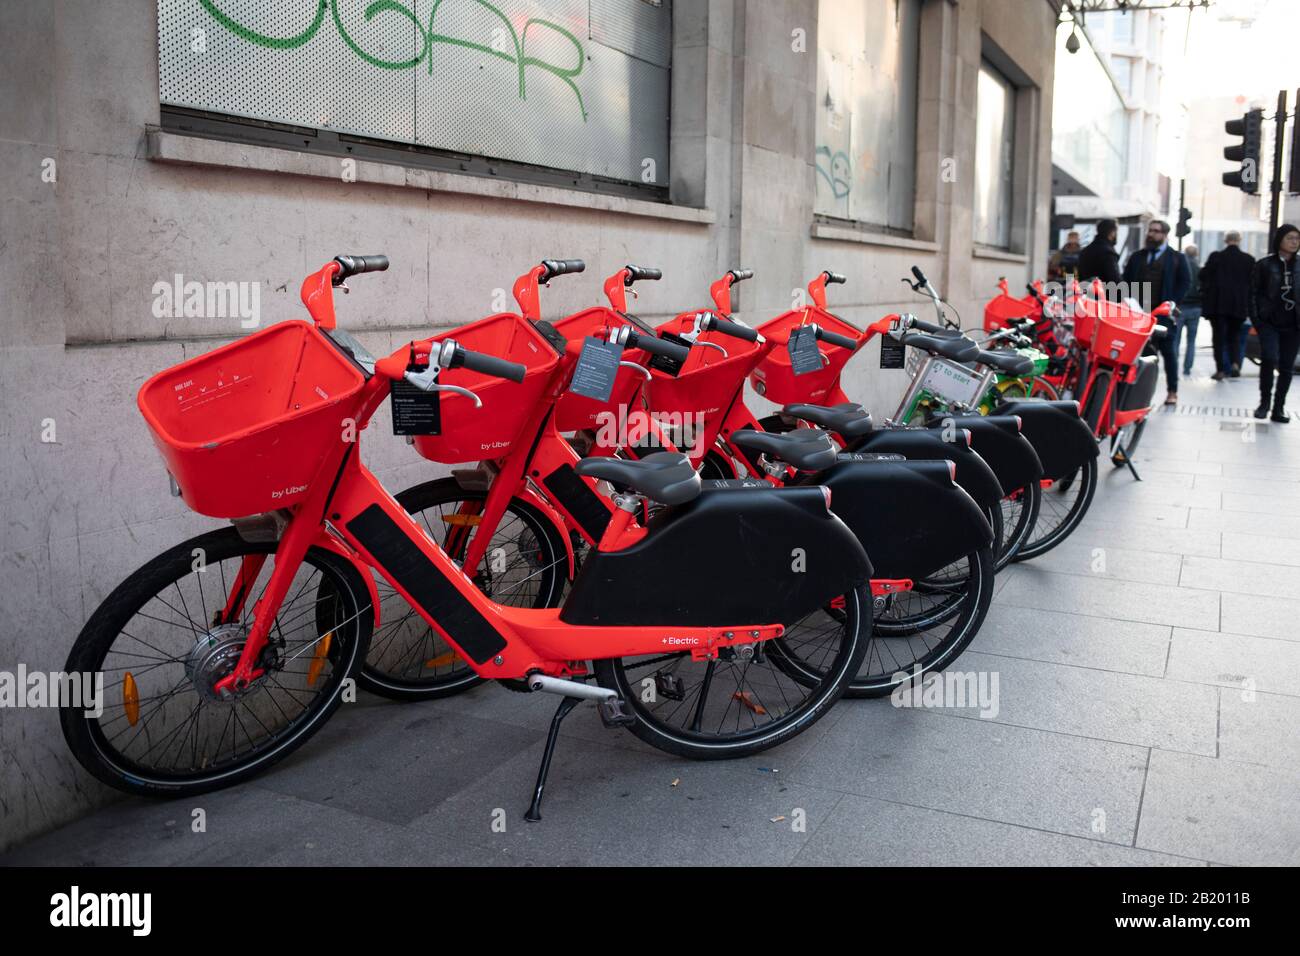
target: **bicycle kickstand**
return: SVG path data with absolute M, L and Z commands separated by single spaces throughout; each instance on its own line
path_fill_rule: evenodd
M 530 806 L 525 815 L 525 821 L 536 822 L 541 820 L 540 808 L 544 789 L 558 737 L 561 724 L 565 717 L 581 702 L 581 698 L 565 696 L 561 698 L 551 722 L 540 765 L 534 792 Z
M 1136 469 L 1131 456 L 1126 449 L 1121 446 L 1121 453 L 1123 454 L 1126 467 L 1137 481 L 1142 481 L 1142 478 Z

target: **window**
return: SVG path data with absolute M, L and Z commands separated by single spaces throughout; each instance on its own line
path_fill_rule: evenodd
M 816 193 L 814 211 L 819 215 L 855 221 L 904 233 L 912 232 L 914 216 L 920 10 L 921 0 L 819 0 L 816 138 Z
M 1124 56 L 1113 56 L 1109 58 L 1111 72 L 1120 91 L 1126 96 L 1131 97 L 1133 93 L 1132 83 L 1133 69 L 1133 61 Z
M 383 3 L 267 2 L 256 0 L 157 0 L 160 101 L 165 110 L 216 115 L 232 129 L 278 129 L 312 133 L 321 144 L 341 140 L 405 144 L 451 158 L 477 157 L 581 174 L 653 188 L 667 186 L 671 39 L 671 0 L 403 0 Z
M 1015 99 L 1016 91 L 1012 84 L 987 62 L 983 62 L 978 74 L 976 114 L 974 241 L 986 245 L 1009 249 L 1011 236 L 1013 196 Z
M 1133 16 L 1129 12 L 1114 13 L 1108 17 L 1111 37 L 1115 44 L 1132 44 L 1134 35 Z

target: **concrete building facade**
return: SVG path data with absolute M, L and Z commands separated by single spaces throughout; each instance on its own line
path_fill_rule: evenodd
M 647 285 L 635 309 L 651 322 L 706 303 L 709 282 L 730 267 L 753 267 L 756 278 L 738 287 L 739 316 L 754 324 L 788 309 L 813 274 L 828 268 L 850 277 L 832 292 L 833 309 L 859 326 L 892 311 L 924 309 L 899 280 L 920 264 L 972 327 L 1001 275 L 1015 288 L 1043 272 L 1048 226 L 1055 9 L 1045 0 L 916 0 L 913 186 L 902 197 L 907 229 L 818 213 L 819 37 L 842 30 L 840 6 L 827 0 L 680 0 L 672 6 L 668 173 L 658 194 L 582 181 L 555 171 L 526 175 L 483 156 L 452 167 L 409 154 L 300 148 L 253 125 L 244 137 L 185 127 L 160 106 L 158 8 L 149 0 L 64 0 L 11 5 L 0 45 L 0 160 L 5 171 L 0 209 L 0 423 L 6 443 L 0 466 L 4 534 L 0 547 L 0 672 L 58 670 L 87 616 L 120 580 L 156 553 L 214 525 L 168 495 L 168 481 L 134 402 L 138 387 L 152 373 L 270 323 L 306 317 L 297 295 L 303 277 L 337 253 L 387 253 L 393 266 L 385 275 L 359 277 L 339 303 L 340 321 L 378 355 L 418 336 L 507 308 L 513 278 L 544 257 L 584 257 L 588 273 L 556 280 L 541 296 L 547 318 L 599 302 L 601 278 L 628 262 L 662 267 L 665 281 Z M 53 708 L 0 708 L 0 849 L 68 820 L 113 796 L 78 768 L 65 747 Z M 847 390 L 881 416 L 890 413 L 904 386 L 902 371 L 881 371 L 874 343 L 848 365 Z M 365 448 L 368 463 L 394 492 L 432 471 L 378 421 Z M 194 281 L 256 292 L 256 317 L 236 308 L 190 310 L 165 302 L 166 291 Z M 976 168 L 985 74 L 1001 110 L 991 147 L 998 169 Z M 975 234 L 976 181 L 985 182 L 998 227 Z M 899 18 L 908 0 L 863 0 L 871 16 Z M 871 167 L 873 150 L 849 158 Z M 215 5 L 194 2 L 195 19 Z

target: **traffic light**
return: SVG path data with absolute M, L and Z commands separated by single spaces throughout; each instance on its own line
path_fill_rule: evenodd
M 1192 231 L 1189 224 L 1193 215 L 1191 211 L 1185 207 L 1180 207 L 1178 221 L 1175 231 L 1175 235 L 1180 238 L 1189 235 Z
M 1242 143 L 1224 148 L 1223 154 L 1226 159 L 1240 163 L 1240 170 L 1221 174 L 1224 185 L 1240 189 L 1249 194 L 1257 194 L 1259 189 L 1259 170 L 1261 155 L 1263 109 L 1253 109 L 1239 119 L 1226 121 L 1224 127 L 1229 136 L 1242 136 Z

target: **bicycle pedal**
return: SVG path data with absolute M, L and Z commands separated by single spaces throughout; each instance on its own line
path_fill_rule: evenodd
M 597 702 L 597 709 L 602 722 L 607 728 L 625 727 L 633 725 L 636 721 L 635 717 L 624 710 L 625 705 L 623 699 L 614 697 Z
M 673 674 L 662 673 L 655 676 L 656 691 L 659 695 L 669 700 L 682 701 L 685 697 L 685 692 L 683 684 L 680 678 Z

